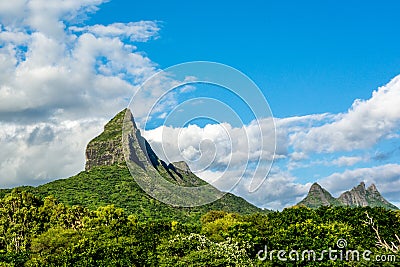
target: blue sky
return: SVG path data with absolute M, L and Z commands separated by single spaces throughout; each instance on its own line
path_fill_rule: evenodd
M 235 168 L 226 172 L 226 180 L 238 176 L 238 168 L 247 164 L 254 170 L 258 158 L 263 154 L 262 169 L 269 171 L 271 159 L 275 160 L 267 179 L 259 172 L 253 177 L 257 182 L 265 181 L 256 193 L 247 191 L 251 169 L 236 188 L 227 188 L 223 178 L 214 185 L 223 190 L 230 190 L 260 207 L 280 209 L 294 204 L 304 197 L 313 182 L 318 181 L 336 196 L 361 182 L 374 183 L 388 200 L 400 204 L 400 68 L 399 1 L 253 1 L 249 2 L 205 1 L 52 0 L 52 6 L 43 0 L 16 0 L 0 2 L 0 187 L 41 184 L 58 178 L 71 176 L 82 170 L 85 163 L 84 153 L 87 142 L 100 133 L 105 123 L 127 105 L 133 94 L 152 75 L 175 64 L 197 60 L 223 63 L 237 69 L 254 81 L 268 101 L 275 120 L 276 140 L 265 130 L 259 139 L 253 114 L 242 100 L 216 86 L 203 84 L 176 88 L 159 103 L 157 112 L 143 133 L 160 156 L 167 161 L 187 160 L 200 177 L 208 181 L 215 179 L 232 161 Z M 164 123 L 168 112 L 189 99 L 199 100 L 208 97 L 225 103 L 234 109 L 242 121 L 242 125 L 225 109 L 216 108 L 214 119 L 197 119 L 181 125 Z M 134 113 L 140 126 L 148 109 L 159 100 L 154 95 L 178 84 L 181 80 L 165 76 L 138 95 L 139 105 L 134 106 Z M 185 116 L 211 112 L 213 106 L 188 101 Z M 270 120 L 257 117 L 259 129 L 270 129 Z M 200 170 L 210 159 L 209 170 Z M 266 147 L 256 147 L 262 138 Z M 276 154 L 270 149 L 276 141 Z
M 275 116 L 284 117 L 328 112 L 335 113 L 346 111 L 356 98 L 366 99 L 370 97 L 372 90 L 385 84 L 400 72 L 400 50 L 398 46 L 400 36 L 396 33 L 399 26 L 398 13 L 400 6 L 399 1 L 387 1 L 383 3 L 375 1 L 289 1 L 254 1 L 246 2 L 234 1 L 140 1 L 114 0 L 102 5 L 101 9 L 90 18 L 89 23 L 99 23 L 126 22 L 140 20 L 155 20 L 161 23 L 160 39 L 139 45 L 140 49 L 162 68 L 188 61 L 205 60 L 220 62 L 236 68 L 245 73 L 256 82 L 266 95 Z

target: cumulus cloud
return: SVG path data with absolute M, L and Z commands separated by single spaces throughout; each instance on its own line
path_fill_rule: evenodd
M 379 191 L 390 201 L 399 202 L 398 196 L 400 195 L 400 165 L 396 164 L 388 164 L 384 165 L 366 168 L 358 168 L 341 172 L 335 173 L 327 177 L 320 180 L 320 184 L 333 194 L 337 196 L 364 181 L 367 185 L 373 183 L 377 186 Z
M 92 32 L 92 26 L 94 31 L 102 25 L 90 26 L 83 32 L 76 34 L 70 31 L 67 25 L 72 23 L 83 14 L 96 10 L 98 5 L 105 1 L 49 1 L 32 0 L 26 2 L 26 7 L 21 15 L 25 19 L 17 20 L 4 24 L 0 33 L 0 58 L 1 64 L 0 105 L 0 113 L 4 113 L 2 119 L 11 119 L 10 113 L 29 115 L 31 110 L 46 110 L 41 113 L 49 119 L 56 111 L 58 115 L 79 117 L 83 114 L 102 117 L 111 115 L 127 104 L 125 99 L 134 92 L 134 87 L 148 77 L 157 72 L 156 65 L 136 49 L 130 42 L 138 40 L 145 41 L 159 30 L 155 22 L 141 22 L 113 25 L 104 27 L 118 27 L 119 31 L 112 34 L 99 36 Z M 7 16 L 2 14 L 0 21 L 4 23 L 8 21 Z M 124 39 L 128 35 L 131 41 L 126 43 Z
M 53 123 L 45 122 L 32 125 L 20 125 L 5 123 L 0 123 L 0 141 L 1 145 L 0 156 L 0 168 L 2 171 L 0 175 L 0 187 L 5 188 L 17 186 L 23 184 L 35 185 L 50 181 L 56 178 L 67 177 L 84 168 L 85 158 L 84 149 L 87 143 L 95 134 L 101 130 L 101 126 L 104 120 L 75 120 L 73 121 L 64 121 L 60 123 Z
M 319 166 L 351 167 L 371 159 L 366 155 L 338 156 L 334 153 L 328 160 L 322 157 L 310 158 L 310 151 L 306 152 L 293 145 L 290 141 L 293 136 L 300 132 L 306 132 L 335 123 L 343 118 L 343 114 L 316 114 L 305 116 L 275 119 L 276 131 L 276 154 L 274 159 L 288 159 L 273 171 L 267 176 L 254 174 L 243 166 L 250 166 L 249 170 L 255 170 L 251 163 L 259 155 L 256 143 L 260 138 L 251 136 L 252 124 L 244 125 L 240 128 L 236 128 L 227 123 L 218 124 L 201 127 L 195 125 L 179 128 L 162 126 L 149 131 L 145 131 L 144 135 L 158 154 L 165 160 L 171 162 L 183 160 L 187 161 L 192 170 L 199 176 L 222 190 L 231 191 L 240 195 L 259 206 L 279 209 L 296 204 L 306 195 L 311 183 L 302 183 L 301 178 L 294 176 L 290 173 L 298 168 L 309 168 Z M 347 190 L 359 183 L 359 172 L 360 171 L 345 171 L 347 182 L 333 179 L 339 175 L 338 173 L 322 181 L 332 181 L 332 184 L 340 184 L 343 190 Z M 252 178 L 262 186 L 254 193 L 249 192 L 248 186 Z M 272 140 L 270 131 L 265 130 L 263 138 L 267 142 Z M 392 168 L 391 173 L 392 178 L 400 175 L 399 168 Z M 263 154 L 271 156 L 273 146 L 269 144 L 267 151 Z M 203 140 L 210 140 L 212 146 L 202 146 Z M 377 174 L 374 181 L 378 186 L 380 179 Z M 249 140 L 256 141 L 253 145 L 245 143 Z M 232 188 L 232 179 L 237 182 L 236 186 Z M 242 168 L 230 169 L 229 164 L 234 166 Z M 392 166 L 387 165 L 384 169 L 389 171 Z M 374 173 L 378 174 L 381 169 L 377 168 Z M 265 160 L 271 160 L 271 157 L 266 157 Z M 388 192 L 382 191 L 386 196 Z M 328 189 L 336 190 L 327 186 Z M 382 184 L 383 189 L 387 188 Z
M 25 184 L 36 184 L 40 181 L 73 175 L 84 167 L 84 149 L 88 141 L 101 131 L 102 124 L 126 106 L 136 87 L 146 79 L 158 71 L 157 66 L 134 46 L 134 42 L 147 41 L 158 35 L 159 28 L 157 22 L 149 21 L 88 26 L 78 29 L 74 24 L 81 24 L 88 14 L 97 10 L 104 0 L 72 0 L 66 1 L 19 0 L 15 1 L 1 1 L 0 6 L 0 119 L 1 129 L 0 142 L 2 149 L 0 153 L 1 167 L 2 171 L 0 175 L 1 187 Z
M 2 1 L 0 4 L 0 22 L 4 25 L 6 29 L 17 29 L 21 31 L 29 32 L 31 31 L 40 32 L 52 38 L 63 39 L 67 38 L 67 35 L 65 34 L 66 22 L 70 23 L 79 22 L 86 18 L 87 14 L 97 11 L 99 5 L 108 1 L 106 0 L 71 0 L 67 1 L 57 0 L 52 1 L 42 0 L 18 0 L 14 1 Z
M 292 160 L 296 161 L 308 158 L 307 154 L 301 151 L 294 151 L 289 153 L 290 140 L 290 136 L 298 132 L 309 130 L 310 128 L 314 127 L 331 122 L 336 116 L 328 113 L 324 113 L 322 114 L 314 114 L 302 116 L 298 116 L 283 118 L 275 118 L 276 136 L 277 150 L 279 155 L 285 156 L 289 156 Z
M 160 157 L 169 162 L 185 160 L 195 170 L 203 169 L 206 167 L 217 170 L 224 169 L 229 165 L 236 166 L 241 166 L 260 159 L 270 161 L 274 159 L 275 146 L 274 137 L 274 125 L 272 119 L 261 119 L 257 123 L 253 122 L 247 125 L 240 127 L 234 127 L 228 123 L 212 124 L 208 124 L 202 128 L 196 125 L 191 125 L 181 128 L 177 128 L 166 126 L 161 126 L 152 130 L 144 131 L 143 135 L 147 138 L 152 146 Z
M 287 149 L 286 134 L 291 128 L 308 120 L 321 120 L 324 116 L 311 116 L 307 118 L 295 118 L 284 121 L 277 120 L 277 133 L 278 143 L 275 157 L 273 139 L 274 132 L 269 128 L 274 126 L 270 119 L 261 119 L 259 122 L 262 130 L 260 132 L 259 126 L 253 122 L 241 127 L 232 127 L 229 123 L 211 124 L 201 127 L 194 125 L 178 128 L 162 126 L 152 130 L 144 131 L 144 135 L 149 141 L 156 153 L 164 160 L 171 162 L 185 160 L 193 171 L 200 177 L 223 191 L 228 191 L 244 197 L 252 203 L 258 206 L 271 209 L 280 209 L 296 204 L 306 194 L 311 184 L 301 184 L 297 182 L 295 177 L 288 172 L 275 168 L 269 173 L 270 164 L 272 159 L 287 157 Z M 265 142 L 265 146 L 260 146 L 260 140 Z M 254 185 L 260 186 L 253 192 Z M 259 164 L 258 168 L 254 166 L 255 161 Z M 263 133 L 262 139 L 256 135 Z M 256 161 L 263 155 L 260 162 Z
M 246 179 L 235 188 L 233 192 L 241 195 L 245 195 L 248 200 L 260 207 L 276 210 L 280 210 L 286 207 L 290 207 L 298 203 L 307 193 L 311 185 L 311 183 L 302 184 L 298 182 L 296 177 L 285 171 L 280 170 L 270 174 L 259 189 L 253 193 L 248 194 L 248 180 Z
M 328 153 L 339 151 L 349 151 L 357 149 L 361 149 L 370 148 L 383 138 L 389 138 L 397 131 L 400 121 L 400 76 L 397 76 L 386 85 L 373 92 L 372 97 L 367 100 L 356 100 L 347 113 L 339 114 L 334 121 L 317 127 L 313 127 L 305 131 L 301 131 L 294 133 L 290 136 L 291 143 L 296 150 L 307 152 Z
M 266 180 L 264 176 L 249 177 L 246 173 L 244 174 L 233 171 L 229 171 L 229 173 L 215 172 L 207 170 L 196 174 L 203 179 L 210 183 L 212 183 L 221 190 L 231 192 L 237 195 L 242 196 L 248 201 L 259 207 L 275 210 L 280 210 L 286 207 L 292 206 L 299 202 L 307 193 L 312 183 L 301 184 L 296 181 L 296 177 L 287 172 L 275 167 L 268 176 Z M 228 184 L 225 180 L 229 177 L 238 177 L 242 177 L 237 182 L 233 188 L 225 186 Z M 249 192 L 249 187 L 251 183 L 262 184 L 259 188 L 253 192 Z M 255 183 L 252 179 L 256 179 Z
M 208 125 L 203 128 L 195 125 L 191 125 L 183 128 L 178 128 L 162 126 L 152 130 L 143 133 L 157 149 L 161 156 L 168 161 L 173 161 L 184 160 L 179 155 L 188 147 L 198 147 L 202 139 L 208 139 L 214 141 L 220 153 L 216 158 L 216 162 L 228 164 L 227 154 L 231 157 L 229 160 L 233 165 L 242 164 L 256 159 L 262 154 L 264 159 L 269 160 L 285 158 L 289 155 L 289 134 L 312 126 L 331 119 L 333 115 L 327 114 L 316 114 L 304 116 L 285 118 L 262 118 L 241 127 L 234 127 L 228 123 L 212 124 Z M 299 159 L 303 157 L 300 152 L 296 156 L 295 152 L 290 155 Z M 197 150 L 196 154 L 192 156 L 198 159 L 200 151 Z

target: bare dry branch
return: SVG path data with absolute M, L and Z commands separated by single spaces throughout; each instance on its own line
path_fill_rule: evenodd
M 371 218 L 367 212 L 365 212 L 367 217 L 367 221 L 366 222 L 368 226 L 369 224 L 372 228 L 374 230 L 377 241 L 376 245 L 381 248 L 383 248 L 387 251 L 390 251 L 394 253 L 398 253 L 400 250 L 400 239 L 398 235 L 396 233 L 395 236 L 398 242 L 398 244 L 396 244 L 393 242 L 391 242 L 391 245 L 388 244 L 386 240 L 382 239 L 379 233 L 379 227 L 376 225 L 375 224 L 372 217 Z

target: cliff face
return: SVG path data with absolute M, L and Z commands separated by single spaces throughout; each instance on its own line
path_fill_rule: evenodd
M 89 142 L 86 149 L 86 164 L 85 169 L 89 170 L 96 166 L 109 166 L 115 164 L 124 164 L 125 161 L 122 149 L 122 127 L 125 114 L 126 110 L 124 110 L 119 113 L 109 122 L 104 126 L 104 131 L 98 136 Z
M 340 195 L 339 199 L 341 203 L 342 203 L 349 206 L 360 206 L 365 207 L 363 206 L 368 206 L 367 195 L 364 182 L 361 182 L 358 186 L 349 191 L 347 191 Z
M 386 200 L 379 192 L 374 184 L 366 189 L 364 182 L 359 183 L 361 184 L 348 191 L 347 191 L 342 194 L 337 198 L 332 197 L 332 195 L 326 190 L 322 188 L 319 184 L 315 183 L 312 185 L 306 198 L 299 202 L 298 205 L 303 205 L 312 208 L 317 208 L 321 206 L 350 206 L 354 207 L 359 206 L 363 207 L 367 206 L 374 207 L 382 207 L 390 209 L 398 209 L 398 208 Z
M 192 173 L 188 165 L 184 162 L 177 162 L 168 164 L 161 160 L 157 156 L 146 139 L 142 137 L 140 131 L 137 127 L 130 110 L 125 109 L 117 114 L 113 119 L 104 126 L 104 131 L 98 136 L 89 142 L 86 151 L 86 164 L 85 169 L 89 170 L 97 166 L 126 165 L 125 157 L 129 157 L 130 162 L 134 163 L 143 170 L 155 170 L 166 179 L 174 183 L 187 186 L 197 186 L 206 184 L 205 182 Z M 126 134 L 124 138 L 122 134 L 123 126 Z M 128 148 L 128 150 L 123 151 L 123 147 Z M 124 151 L 126 155 L 124 156 Z
M 339 196 L 338 200 L 343 204 L 349 206 L 372 206 L 385 207 L 391 209 L 397 209 L 397 207 L 392 204 L 385 199 L 379 192 L 374 184 L 373 184 L 366 189 L 364 182 L 361 182 L 358 186 L 349 191 L 345 192 Z
M 137 127 L 131 112 L 130 110 L 125 109 L 117 114 L 113 119 L 104 126 L 104 131 L 98 136 L 89 142 L 86 151 L 86 164 L 85 169 L 88 170 L 96 166 L 109 166 L 115 164 L 126 165 L 124 152 L 129 159 L 143 169 L 153 167 L 157 168 L 161 163 L 161 162 L 148 143 L 146 139 L 142 137 L 140 131 Z M 126 137 L 124 140 L 122 134 L 123 128 L 125 126 Z M 129 151 L 123 151 L 123 146 L 127 147 Z

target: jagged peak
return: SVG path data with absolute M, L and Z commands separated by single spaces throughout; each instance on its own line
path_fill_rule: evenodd
M 105 130 L 111 126 L 112 124 L 116 124 L 116 123 L 120 125 L 123 123 L 123 118 L 124 120 L 125 115 L 127 112 L 127 110 L 129 114 L 130 112 L 130 110 L 126 108 L 116 114 L 109 122 L 105 124 L 104 129 Z
M 315 183 L 314 182 L 310 188 L 310 192 L 312 190 L 323 190 L 322 186 L 320 185 L 316 182 Z
M 336 200 L 333 198 L 331 194 L 320 185 L 317 183 L 313 183 L 311 186 L 307 195 L 300 203 L 299 201 L 299 205 L 303 205 L 308 207 L 315 208 L 321 206 L 327 206 L 334 205 Z
M 316 182 L 312 184 L 309 190 L 308 195 L 311 195 L 316 193 L 323 194 L 327 194 L 329 198 L 330 197 L 331 197 L 330 193 L 319 184 Z
M 349 191 L 344 192 L 337 198 L 332 197 L 329 192 L 322 188 L 318 183 L 314 183 L 311 187 L 309 192 L 307 196 L 302 201 L 298 202 L 308 207 L 315 208 L 325 205 L 332 205 L 339 206 L 343 205 L 348 206 L 360 206 L 383 207 L 391 209 L 399 209 L 382 197 L 374 183 L 372 184 L 366 189 L 365 182 L 361 181 L 360 184 L 354 187 Z
M 352 189 L 352 191 L 356 191 L 362 194 L 365 194 L 366 193 L 366 189 L 365 182 L 361 181 L 363 182 L 360 182 L 360 184 Z
M 191 172 L 190 168 L 186 162 L 184 161 L 180 161 L 176 162 L 170 163 L 178 169 L 183 171 L 186 172 Z
M 127 110 L 124 110 L 120 112 L 104 125 L 103 130 L 99 135 L 90 141 L 91 142 L 102 141 L 114 139 L 118 138 L 121 139 L 122 133 L 122 127 L 124 119 L 125 111 Z
M 128 122 L 132 123 L 134 128 L 137 129 L 138 129 L 132 113 L 130 109 L 129 108 L 125 108 L 127 109 L 122 110 L 119 114 L 123 113 L 124 115 L 124 122 Z M 118 117 L 118 114 L 117 115 Z
M 367 189 L 368 192 L 375 193 L 379 193 L 375 184 L 373 182 Z
M 105 125 L 104 130 L 100 135 L 89 142 L 86 151 L 86 163 L 85 170 L 90 171 L 93 167 L 102 166 L 107 166 L 116 165 L 122 167 L 128 167 L 131 171 L 133 168 L 135 172 L 146 172 L 142 175 L 152 175 L 158 173 L 160 178 L 161 177 L 171 182 L 188 187 L 196 187 L 208 184 L 191 172 L 189 166 L 183 161 L 168 165 L 157 156 L 147 141 L 141 134 L 135 123 L 132 113 L 129 109 L 125 109 L 120 112 Z
M 129 127 L 132 131 L 132 135 L 141 140 L 140 132 L 137 127 L 130 109 L 125 108 L 113 117 L 110 121 L 105 124 L 103 132 L 89 142 L 86 149 L 86 164 L 85 169 L 88 170 L 95 166 L 106 166 L 116 164 L 125 164 L 125 159 L 122 147 L 122 133 L 124 125 L 128 123 Z

